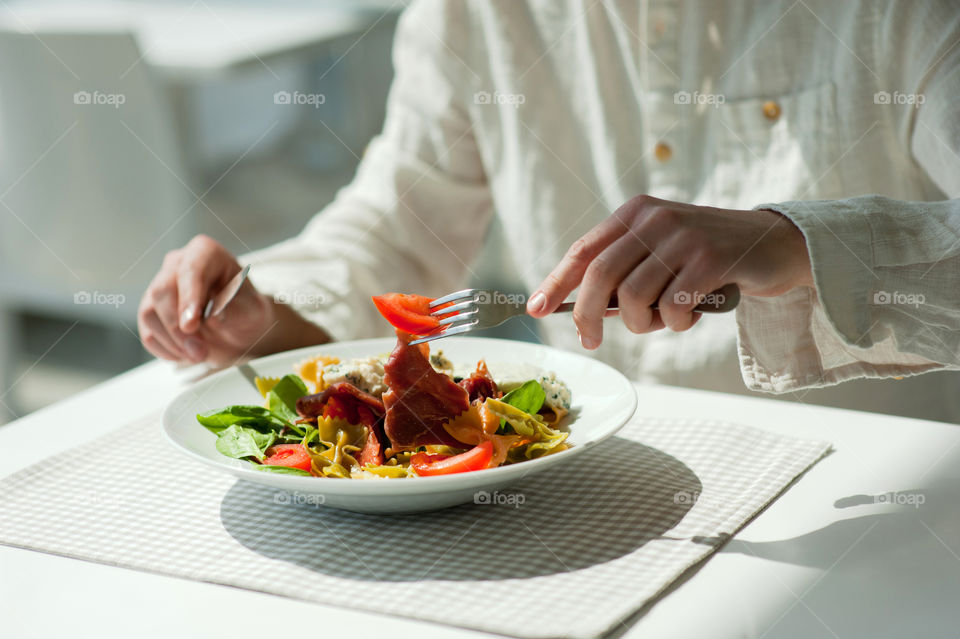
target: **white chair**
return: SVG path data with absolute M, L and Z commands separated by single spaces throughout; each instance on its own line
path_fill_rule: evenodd
M 127 33 L 22 33 L 0 30 L 0 313 L 37 312 L 118 326 L 121 322 L 135 331 L 135 315 L 139 297 L 166 251 L 181 245 L 196 232 L 196 210 L 178 149 L 179 143 L 164 92 L 158 87 L 132 36 Z M 12 363 L 9 355 L 0 364 L 0 389 L 9 388 Z M 11 324 L 9 316 L 0 326 Z

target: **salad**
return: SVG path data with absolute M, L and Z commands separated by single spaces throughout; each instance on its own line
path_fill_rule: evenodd
M 436 330 L 438 318 L 429 316 L 431 298 L 393 293 L 372 298 L 378 309 L 397 330 L 397 345 L 389 355 L 345 360 L 320 354 L 297 365 L 294 372 L 279 378 L 257 378 L 256 384 L 264 399 L 263 405 L 235 405 L 197 415 L 198 422 L 217 436 L 216 449 L 225 456 L 246 461 L 259 471 L 309 476 L 362 479 L 431 476 L 470 472 L 521 462 L 568 449 L 567 434 L 560 425 L 570 408 L 571 396 L 568 386 L 551 372 L 523 379 L 504 377 L 495 381 L 483 359 L 470 371 L 460 376 L 441 350 L 431 355 L 428 343 L 412 346 L 413 335 Z

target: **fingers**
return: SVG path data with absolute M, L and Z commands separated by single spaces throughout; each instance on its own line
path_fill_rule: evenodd
M 203 320 L 202 313 L 212 293 L 214 284 L 227 282 L 240 268 L 239 264 L 220 244 L 208 237 L 201 235 L 194 238 L 185 248 L 178 264 L 176 274 L 178 296 L 177 319 L 179 329 L 185 334 L 193 334 L 199 329 Z
M 179 326 L 177 292 L 177 287 L 173 286 L 160 293 L 154 305 L 154 310 L 167 333 L 186 355 L 186 358 L 195 362 L 202 362 L 206 357 L 206 347 L 203 341 L 195 336 L 189 336 L 182 332 Z
M 661 297 L 663 291 L 674 277 L 674 272 L 665 261 L 656 255 L 651 255 L 631 271 L 618 286 L 617 291 L 621 320 L 630 331 L 636 333 L 646 333 L 661 329 L 665 326 L 660 312 L 650 307 Z
M 698 262 L 694 261 L 685 266 L 674 280 L 665 289 L 659 301 L 659 307 L 666 326 L 675 332 L 686 331 L 698 321 L 701 314 L 693 309 L 700 304 L 717 304 L 723 301 L 715 298 L 718 294 L 712 292 L 722 286 L 722 282 L 712 269 L 706 268 Z
M 138 327 L 142 343 L 148 352 L 158 357 L 174 361 L 179 361 L 187 359 L 186 354 L 176 345 L 155 313 L 152 309 L 144 309 L 138 316 Z
M 626 233 L 601 252 L 588 266 L 583 276 L 573 313 L 573 318 L 578 330 L 581 343 L 586 349 L 594 349 L 599 346 L 603 335 L 603 320 L 611 296 L 621 282 L 647 255 L 647 251 L 642 240 L 635 233 Z
M 138 310 L 138 326 L 142 343 L 147 350 L 156 356 L 178 361 L 191 359 L 183 346 L 182 335 L 177 328 L 176 322 L 164 321 L 163 317 L 171 315 L 171 309 L 176 309 L 176 283 L 172 276 L 180 259 L 179 251 L 171 251 L 165 257 L 159 273 L 155 277 L 145 293 Z
M 532 317 L 543 317 L 553 312 L 580 283 L 589 265 L 604 249 L 622 235 L 628 227 L 621 217 L 615 214 L 597 225 L 572 245 L 560 262 L 548 275 L 528 301 L 527 310 Z
M 147 351 L 159 358 L 175 362 L 180 362 L 183 358 L 174 354 L 161 345 L 159 341 L 152 335 L 149 334 L 142 338 L 142 342 Z

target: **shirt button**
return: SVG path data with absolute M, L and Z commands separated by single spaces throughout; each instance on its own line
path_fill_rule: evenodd
M 672 156 L 672 151 L 671 147 L 667 144 L 663 142 L 658 142 L 655 146 L 654 151 L 655 157 L 661 162 L 667 162 Z
M 771 100 L 765 102 L 762 106 L 762 110 L 764 117 L 771 121 L 775 121 L 781 116 L 781 106 L 776 102 Z

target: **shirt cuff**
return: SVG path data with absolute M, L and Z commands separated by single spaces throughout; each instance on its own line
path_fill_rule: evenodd
M 860 198 L 854 200 L 791 202 L 759 205 L 754 209 L 775 211 L 790 219 L 804 235 L 809 253 L 815 288 L 799 287 L 775 298 L 744 296 L 737 310 L 739 362 L 745 384 L 751 389 L 779 393 L 805 388 L 834 385 L 853 378 L 879 378 L 917 375 L 943 366 L 918 356 L 898 351 L 892 335 L 875 332 L 869 306 L 870 296 L 879 283 L 875 276 L 868 199 Z

